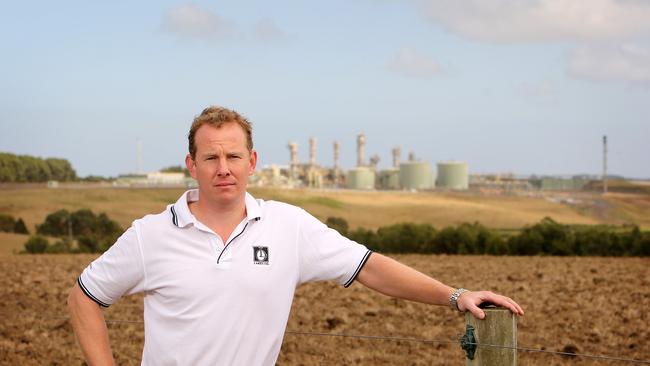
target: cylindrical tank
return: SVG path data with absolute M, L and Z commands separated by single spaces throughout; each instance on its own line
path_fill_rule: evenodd
M 381 189 L 393 190 L 400 189 L 399 169 L 387 169 L 379 172 L 377 179 L 378 181 L 378 187 Z
M 399 170 L 399 176 L 400 184 L 403 189 L 412 190 L 426 189 L 431 188 L 431 170 L 429 162 L 417 161 L 409 161 L 407 162 L 401 162 Z
M 447 161 L 437 163 L 437 187 L 445 189 L 464 190 L 468 189 L 469 176 L 468 171 L 468 166 L 466 162 L 458 161 Z
M 374 189 L 375 185 L 375 173 L 372 169 L 365 167 L 355 167 L 357 168 L 350 169 L 347 174 L 347 182 L 348 188 L 353 189 L 358 189 L 365 190 Z

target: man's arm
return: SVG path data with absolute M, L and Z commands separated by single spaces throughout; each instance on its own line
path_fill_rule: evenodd
M 389 296 L 430 304 L 441 305 L 448 305 L 451 296 L 455 289 L 444 284 L 414 269 L 378 253 L 373 253 L 359 274 L 357 280 L 366 286 L 372 289 Z M 476 318 L 483 319 L 486 314 L 477 306 L 484 302 L 487 302 L 510 309 L 514 313 L 518 315 L 524 315 L 523 309 L 510 298 L 487 291 L 469 291 L 461 294 L 457 301 L 458 308 L 463 312 L 470 311 Z
M 102 311 L 97 303 L 96 303 L 83 293 L 77 282 L 69 293 L 68 302 L 68 308 L 74 332 L 82 350 L 85 358 L 89 365 L 93 366 L 100 365 L 115 365 L 109 341 L 108 332 Z

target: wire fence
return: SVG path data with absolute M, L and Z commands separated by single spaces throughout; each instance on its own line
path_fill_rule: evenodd
M 445 339 L 428 339 L 407 337 L 385 336 L 356 334 L 342 333 L 335 333 L 304 331 L 287 330 L 284 335 L 298 336 L 345 338 L 374 341 L 411 342 L 416 343 L 457 345 L 461 346 L 459 340 Z M 595 360 L 623 362 L 627 364 L 633 364 L 650 365 L 650 360 L 633 359 L 616 356 L 578 353 L 557 351 L 550 351 L 544 348 L 536 348 L 517 346 L 518 347 L 491 344 L 470 342 L 469 344 L 485 348 L 509 349 L 523 352 L 547 354 L 551 355 L 567 357 L 578 359 L 579 358 Z M 137 324 L 144 325 L 144 321 L 140 320 L 110 319 L 105 319 L 106 325 L 119 324 Z M 69 321 L 69 317 L 65 316 L 44 316 L 41 314 L 31 313 L 36 317 L 45 320 L 62 320 Z M 131 359 L 137 359 L 129 354 L 127 357 Z M 14 314 L 2 313 L 2 315 L 12 315 Z

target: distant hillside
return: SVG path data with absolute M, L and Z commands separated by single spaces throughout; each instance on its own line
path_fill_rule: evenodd
M 620 179 L 618 180 L 614 180 L 608 181 L 608 192 L 628 193 L 641 194 L 646 194 L 650 195 L 650 182 L 647 184 L 642 184 Z M 599 180 L 597 181 L 592 181 L 583 187 L 584 190 L 589 191 L 594 191 L 601 192 L 603 189 L 603 182 Z
M 650 228 L 650 195 L 616 193 L 607 195 L 580 193 L 576 199 L 559 199 L 555 196 L 529 197 L 503 196 L 486 196 L 458 193 L 363 192 L 346 190 L 335 191 L 252 188 L 251 193 L 259 198 L 279 200 L 301 206 L 322 220 L 328 217 L 342 217 L 349 223 L 351 228 L 363 227 L 373 229 L 383 226 L 401 222 L 428 223 L 438 228 L 461 223 L 478 221 L 491 228 L 516 230 L 526 225 L 533 224 L 548 216 L 561 223 L 574 224 L 636 224 L 644 228 Z M 0 212 L 23 218 L 29 230 L 33 231 L 34 225 L 43 222 L 46 215 L 60 209 L 75 211 L 86 207 L 97 213 L 104 212 L 123 227 L 129 227 L 132 221 L 146 214 L 162 212 L 166 205 L 176 201 L 184 189 L 126 189 L 104 188 L 67 189 L 27 188 L 0 188 Z

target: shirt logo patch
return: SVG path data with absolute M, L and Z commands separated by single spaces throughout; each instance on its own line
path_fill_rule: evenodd
M 269 251 L 268 247 L 264 246 L 254 246 L 253 249 L 253 263 L 259 265 L 269 265 Z

